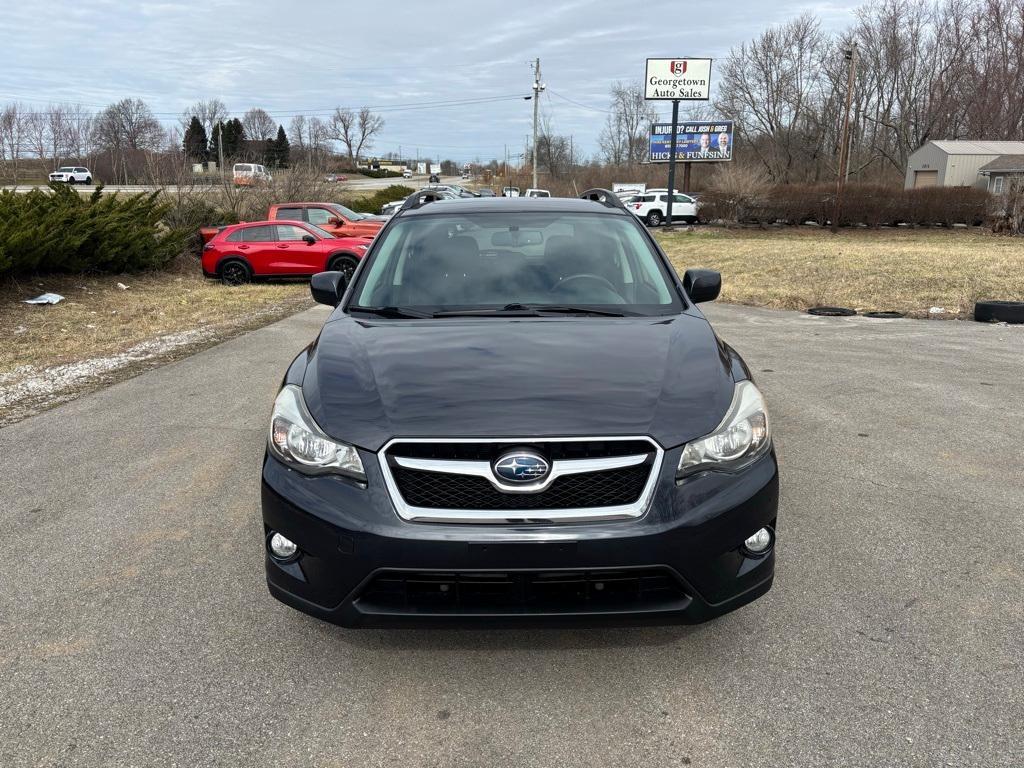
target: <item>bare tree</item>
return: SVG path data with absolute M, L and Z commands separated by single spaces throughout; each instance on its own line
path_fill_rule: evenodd
M 364 149 L 368 150 L 372 147 L 373 139 L 383 130 L 385 123 L 384 118 L 373 113 L 368 108 L 364 107 L 360 109 L 358 117 L 358 131 L 359 139 L 356 149 L 356 156 L 357 160 L 361 156 Z
M 183 113 L 179 121 L 184 133 L 193 116 L 201 122 L 208 136 L 213 136 L 214 126 L 227 120 L 229 113 L 227 107 L 220 99 L 215 98 L 209 100 L 196 102 Z
M 821 152 L 823 137 L 810 130 L 810 120 L 821 106 L 823 81 L 821 69 L 825 39 L 814 16 L 806 13 L 789 22 L 767 30 L 754 40 L 731 51 L 722 66 L 718 103 L 719 111 L 735 119 L 741 136 L 753 139 L 748 144 L 772 179 L 783 182 L 795 180 L 801 169 L 801 162 Z M 757 137 L 769 137 L 771 141 L 757 142 Z
M 651 124 L 656 118 L 656 112 L 653 106 L 645 99 L 642 85 L 638 82 L 626 84 L 617 82 L 612 85 L 610 93 L 611 108 L 604 127 L 599 137 L 599 145 L 605 159 L 609 164 L 618 165 L 622 164 L 635 165 L 646 159 L 649 144 L 648 133 Z
M 306 119 L 304 115 L 295 115 L 289 123 L 288 136 L 292 148 L 301 152 L 306 149 Z
M 40 170 L 44 167 L 49 146 L 48 121 L 46 111 L 36 109 L 26 114 L 27 118 L 25 123 L 27 152 L 39 162 Z
M 124 99 L 105 108 L 96 118 L 94 129 L 97 141 L 103 148 L 113 150 L 160 150 L 165 137 L 163 129 L 146 103 L 140 99 Z
M 67 127 L 67 153 L 79 162 L 92 165 L 94 160 L 93 125 L 94 118 L 92 113 L 80 105 L 75 104 L 68 108 L 66 117 Z
M 20 162 L 25 150 L 27 110 L 24 106 L 16 102 L 6 105 L 0 113 L 0 157 L 5 165 L 5 174 L 9 174 L 15 186 L 19 181 Z
M 133 161 L 142 153 L 149 151 L 157 151 L 163 148 L 165 137 L 164 130 L 146 103 L 140 99 L 124 99 L 119 102 L 109 105 L 96 117 L 93 127 L 94 140 L 99 147 L 109 152 L 113 160 L 115 175 L 121 175 L 126 183 L 130 181 L 129 160 Z M 120 163 L 120 172 L 116 169 Z
M 374 137 L 378 135 L 385 125 L 384 118 L 373 113 L 364 106 L 357 114 L 350 109 L 338 107 L 329 121 L 331 138 L 340 141 L 345 147 L 350 165 L 354 168 L 357 164 L 362 152 L 371 148 Z
M 254 108 L 247 111 L 242 118 L 242 122 L 247 139 L 254 141 L 265 141 L 275 137 L 278 126 L 274 119 L 264 110 L 260 108 Z
M 47 112 L 48 134 L 50 144 L 49 148 L 54 167 L 60 166 L 62 158 L 67 151 L 69 140 L 69 123 L 68 119 L 69 111 L 67 105 L 59 104 L 48 108 Z

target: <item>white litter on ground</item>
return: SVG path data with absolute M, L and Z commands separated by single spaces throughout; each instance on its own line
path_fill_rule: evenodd
M 51 395 L 97 378 L 135 362 L 146 360 L 161 355 L 178 348 L 201 341 L 213 335 L 212 329 L 196 329 L 165 335 L 136 344 L 123 352 L 109 357 L 93 358 L 73 363 L 41 369 L 30 365 L 20 366 L 7 373 L 0 373 L 0 408 L 7 407 L 27 398 Z
M 53 293 L 44 293 L 34 298 L 26 300 L 22 303 L 31 304 L 56 304 L 65 299 L 65 297 L 59 294 Z

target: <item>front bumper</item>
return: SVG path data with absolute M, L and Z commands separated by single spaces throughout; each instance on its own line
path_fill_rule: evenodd
M 646 624 L 698 623 L 743 606 L 770 590 L 774 574 L 774 549 L 758 559 L 741 551 L 742 541 L 762 526 L 775 527 L 778 502 L 778 468 L 774 450 L 737 474 L 706 473 L 677 484 L 674 473 L 681 449 L 667 450 L 653 500 L 645 516 L 634 520 L 591 523 L 528 525 L 456 525 L 401 521 L 388 495 L 375 454 L 361 451 L 368 482 L 365 488 L 337 476 L 307 477 L 266 456 L 263 465 L 262 504 L 265 532 L 278 531 L 299 545 L 301 555 L 295 562 L 281 563 L 266 555 L 267 582 L 272 595 L 294 608 L 343 626 L 503 625 Z M 617 599 L 592 599 L 617 584 L 626 592 Z M 472 592 L 473 600 L 454 600 L 453 591 Z M 491 603 L 486 595 L 500 589 Z M 660 587 L 645 591 L 640 584 Z

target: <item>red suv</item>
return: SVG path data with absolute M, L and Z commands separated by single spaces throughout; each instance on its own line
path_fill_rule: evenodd
M 372 239 L 368 237 L 336 237 L 317 227 L 303 222 L 291 221 L 265 221 L 246 223 L 225 227 L 204 245 L 202 258 L 204 276 L 219 278 L 226 284 L 233 285 L 245 283 L 256 277 L 309 276 L 322 271 L 340 271 L 350 278 Z

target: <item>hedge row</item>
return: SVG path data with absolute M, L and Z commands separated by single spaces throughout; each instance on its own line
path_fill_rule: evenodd
M 377 214 L 384 204 L 405 198 L 414 193 L 415 189 L 402 185 L 391 185 L 370 196 L 356 198 L 349 201 L 349 207 L 358 212 Z
M 948 226 L 955 224 L 979 225 L 985 222 L 990 214 L 991 198 L 985 190 L 972 187 L 942 187 L 902 190 L 880 185 L 852 184 L 844 187 L 839 222 L 842 226 L 865 225 L 871 227 L 901 224 L 931 225 L 940 224 Z M 777 185 L 764 190 L 747 194 L 719 191 L 710 191 L 700 195 L 703 218 L 770 224 L 775 223 L 801 224 L 810 221 L 822 225 L 830 224 L 834 215 L 836 188 L 834 184 L 812 185 Z
M 0 274 L 27 272 L 135 271 L 163 266 L 182 251 L 189 232 L 182 229 L 170 229 L 163 221 L 171 206 L 170 202 L 158 200 L 159 192 L 122 197 L 116 194 L 105 195 L 99 187 L 87 198 L 67 186 L 55 186 L 50 189 L 34 189 L 22 194 L 7 190 L 0 192 Z

